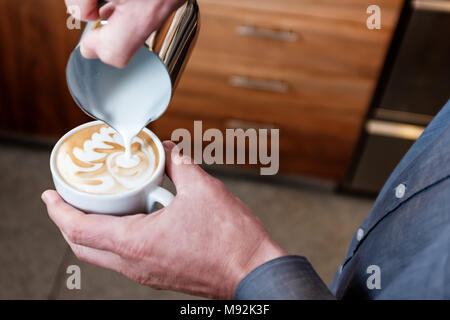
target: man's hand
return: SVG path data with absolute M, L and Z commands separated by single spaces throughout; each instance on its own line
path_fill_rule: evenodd
M 157 30 L 171 13 L 185 2 L 184 0 L 111 0 L 99 10 L 96 0 L 65 0 L 67 6 L 69 10 L 75 6 L 80 9 L 81 17 L 75 17 L 85 21 L 90 21 L 100 19 L 108 19 L 108 24 L 102 27 L 92 31 L 85 36 L 81 44 L 81 52 L 84 57 L 89 58 L 99 58 L 106 63 L 118 67 L 122 67 L 126 66 L 132 57 L 143 44 L 153 31 Z
M 60 229 L 65 239 L 79 259 L 117 271 L 137 282 L 156 288 L 169 289 L 211 298 L 231 299 L 237 286 L 248 273 L 263 263 L 286 254 L 269 236 L 260 222 L 240 200 L 232 195 L 220 181 L 210 176 L 195 164 L 188 164 L 176 152 L 172 152 L 175 145 L 170 142 L 165 142 L 167 173 L 176 186 L 177 195 L 169 206 L 149 215 L 143 214 L 122 217 L 102 215 L 86 214 L 66 204 L 55 191 L 45 191 L 42 197 L 47 206 L 49 216 Z

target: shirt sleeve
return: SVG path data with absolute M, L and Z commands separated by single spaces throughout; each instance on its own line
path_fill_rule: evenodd
M 308 300 L 336 299 L 335 298 L 305 257 L 291 255 L 281 257 L 267 262 L 250 272 L 239 284 L 235 292 L 234 299 L 239 300 Z

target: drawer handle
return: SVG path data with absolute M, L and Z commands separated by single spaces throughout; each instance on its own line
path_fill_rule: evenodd
M 425 0 L 427 1 L 421 0 L 414 0 L 412 3 L 414 8 L 418 10 L 428 10 L 433 11 L 450 12 L 450 3 L 446 0 Z
M 225 127 L 229 129 L 244 129 L 242 130 L 250 129 L 254 129 L 258 130 L 261 129 L 265 129 L 269 131 L 276 128 L 276 126 L 272 124 L 266 123 L 251 122 L 243 120 L 237 119 L 229 119 L 225 121 Z
M 395 123 L 386 121 L 378 120 L 369 120 L 366 125 L 366 131 L 370 134 L 388 137 L 397 138 L 408 140 L 417 140 L 424 130 L 426 128 L 419 126 L 400 123 Z
M 251 78 L 244 76 L 231 76 L 229 80 L 230 84 L 234 87 L 252 89 L 267 91 L 272 92 L 285 93 L 289 91 L 289 85 L 283 81 Z
M 278 30 L 266 28 L 262 28 L 253 26 L 237 26 L 235 30 L 238 35 L 242 36 L 246 36 L 262 38 L 290 42 L 294 42 L 298 40 L 299 36 L 295 33 L 291 31 L 285 30 Z

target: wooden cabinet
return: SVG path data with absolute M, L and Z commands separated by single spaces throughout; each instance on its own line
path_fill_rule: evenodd
M 344 174 L 359 134 L 360 128 L 378 78 L 402 4 L 399 0 L 378 1 L 382 16 L 382 29 L 370 30 L 366 27 L 367 9 L 372 1 L 350 0 L 199 0 L 201 11 L 201 30 L 197 45 L 170 107 L 165 115 L 151 126 L 164 139 L 169 139 L 173 129 L 183 127 L 193 130 L 193 120 L 203 120 L 204 127 L 230 128 L 230 123 L 248 126 L 280 128 L 280 169 L 285 172 L 291 172 L 334 180 L 340 179 Z
M 193 129 L 193 120 L 203 120 L 204 128 L 262 127 L 280 129 L 280 167 L 282 171 L 336 180 L 343 176 L 353 150 L 401 8 L 403 0 L 380 0 L 375 3 L 381 7 L 382 30 L 369 30 L 366 26 L 367 8 L 374 1 L 366 0 L 199 0 L 201 15 L 201 29 L 197 44 L 167 113 L 149 126 L 163 139 L 169 139 L 173 130 L 179 128 Z M 66 29 L 67 16 L 63 0 L 0 0 L 0 84 L 1 104 L 0 131 L 14 131 L 59 136 L 79 124 L 90 120 L 73 102 L 67 89 L 65 78 L 65 67 L 69 55 L 79 39 L 80 31 Z
M 0 131 L 21 132 L 44 135 L 60 136 L 75 126 L 90 120 L 74 103 L 67 89 L 65 77 L 65 66 L 70 53 L 77 43 L 80 35 L 80 30 L 69 30 L 66 26 L 67 15 L 64 1 L 58 0 L 23 0 L 19 1 L 11 0 L 0 0 L 0 111 Z

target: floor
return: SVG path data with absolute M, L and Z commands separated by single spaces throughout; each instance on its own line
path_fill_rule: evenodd
M 48 146 L 33 144 L 4 141 L 0 143 L 0 234 L 0 299 L 195 299 L 195 297 L 168 291 L 159 291 L 136 284 L 122 276 L 113 272 L 78 261 L 67 246 L 58 230 L 49 219 L 40 198 L 41 191 L 53 187 L 48 165 L 50 151 Z M 251 174 L 234 170 L 211 168 L 210 172 L 222 179 L 232 192 L 243 200 L 262 221 L 272 235 L 289 253 L 306 256 L 326 283 L 330 282 L 345 253 L 350 240 L 358 226 L 369 212 L 372 204 L 373 200 L 334 194 L 332 184 L 292 177 L 280 177 L 270 181 L 262 182 Z M 69 265 L 78 265 L 81 270 L 81 290 L 69 290 L 66 285 L 68 275 L 66 271 Z

